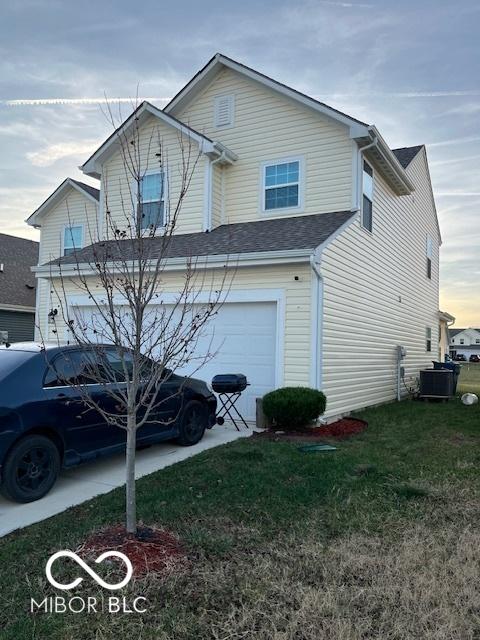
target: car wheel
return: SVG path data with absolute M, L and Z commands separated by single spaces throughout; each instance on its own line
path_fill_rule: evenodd
M 176 441 L 183 446 L 190 446 L 195 444 L 201 440 L 208 425 L 208 413 L 205 405 L 198 401 L 190 401 L 183 409 L 179 421 L 179 429 L 180 433 Z
M 24 438 L 15 445 L 9 453 L 3 468 L 3 480 L 1 489 L 4 496 L 16 502 L 27 503 L 37 500 L 47 494 L 55 483 L 60 469 L 60 455 L 57 447 L 49 438 L 39 435 L 32 435 Z

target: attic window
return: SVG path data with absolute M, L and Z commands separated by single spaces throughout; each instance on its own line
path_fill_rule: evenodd
M 222 96 L 217 96 L 214 101 L 214 126 L 217 128 L 223 128 L 232 127 L 234 123 L 234 95 L 224 95 Z

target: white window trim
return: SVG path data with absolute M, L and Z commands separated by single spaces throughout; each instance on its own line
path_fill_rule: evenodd
M 293 213 L 299 213 L 304 211 L 305 174 L 305 160 L 304 156 L 295 156 L 291 157 L 283 157 L 262 162 L 260 166 L 260 183 L 261 187 L 259 196 L 259 209 L 262 214 L 274 216 Z M 290 163 L 293 162 L 299 162 L 298 197 L 298 205 L 294 207 L 288 207 L 269 209 L 265 209 L 266 171 L 266 167 L 282 164 Z M 291 183 L 284 185 L 277 185 L 271 187 L 278 188 L 284 186 L 290 186 L 297 183 Z
M 85 240 L 84 223 L 77 223 L 73 221 L 62 226 L 61 239 L 61 258 L 66 254 L 64 254 L 65 248 L 65 233 L 67 229 L 74 227 L 81 227 L 81 246 L 75 249 L 82 249 L 85 245 Z
M 148 170 L 143 173 L 143 176 L 158 174 L 163 174 L 163 198 L 159 201 L 164 203 L 164 224 L 157 227 L 155 235 L 162 235 L 165 233 L 167 225 L 167 217 L 166 202 L 168 202 L 168 191 L 169 187 L 168 174 L 165 169 L 161 170 L 157 168 Z M 135 225 L 136 223 L 138 196 L 138 185 L 137 181 L 133 181 L 131 191 L 133 198 L 132 208 L 133 210 L 133 219 Z M 157 200 L 147 200 L 146 203 L 153 202 L 157 202 Z M 148 231 L 148 229 L 146 228 L 141 231 Z
M 214 112 L 213 116 L 214 122 L 214 128 L 220 130 L 228 129 L 233 127 L 235 122 L 235 94 L 223 94 L 215 96 L 214 101 Z M 219 102 L 224 99 L 228 99 L 231 119 L 229 123 L 222 125 L 218 124 L 217 117 L 217 110 Z
M 363 155 L 360 155 L 360 210 L 361 214 L 359 219 L 361 228 L 366 232 L 371 235 L 373 235 L 374 222 L 373 215 L 373 210 L 375 195 L 375 184 L 376 180 L 375 175 L 375 170 L 372 164 L 363 157 Z M 364 224 L 364 209 L 363 205 L 364 191 L 363 170 L 364 162 L 371 168 L 372 172 L 373 193 L 372 206 L 372 230 L 368 229 Z
M 433 337 L 432 327 L 428 326 L 427 326 L 425 330 L 425 352 L 428 353 L 432 353 L 433 351 L 433 340 L 432 335 Z M 430 344 L 430 349 L 428 349 L 428 344 L 427 346 L 428 341 Z

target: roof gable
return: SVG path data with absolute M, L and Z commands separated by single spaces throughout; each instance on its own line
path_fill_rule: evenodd
M 410 194 L 414 189 L 413 185 L 402 166 L 376 128 L 352 117 L 257 71 L 222 54 L 217 53 L 177 94 L 164 108 L 164 112 L 177 115 L 208 86 L 220 71 L 225 68 L 232 70 L 281 94 L 305 106 L 346 126 L 349 130 L 350 138 L 356 141 L 360 148 L 369 146 L 370 154 L 374 158 L 394 192 L 400 195 Z
M 438 234 L 439 243 L 442 244 L 442 238 L 438 216 L 433 189 L 425 144 L 417 147 L 404 148 L 406 150 L 397 150 L 403 152 L 403 161 L 408 163 L 406 169 L 409 174 L 417 173 L 419 164 L 422 164 L 422 170 L 424 173 L 424 178 L 423 182 L 428 190 L 431 201 L 434 216 Z
M 27 218 L 26 223 L 32 226 L 38 227 L 43 217 L 58 204 L 59 204 L 71 189 L 73 189 L 98 206 L 100 191 L 92 186 L 70 178 L 66 178 L 48 198 Z
M 449 329 L 449 334 L 450 338 L 453 338 L 458 336 L 463 333 L 465 337 L 472 337 L 477 338 L 477 334 L 479 334 L 478 337 L 480 337 L 480 332 L 480 328 L 474 328 L 470 327 L 470 328 Z
M 327 116 L 349 127 L 368 127 L 368 124 L 356 119 L 274 79 L 218 52 L 207 63 L 174 97 L 164 108 L 164 112 L 171 114 L 177 114 L 207 86 L 222 68 L 226 67 L 252 79 L 271 89 L 302 103 Z
M 85 174 L 96 178 L 100 178 L 102 164 L 116 152 L 120 148 L 122 136 L 128 136 L 135 126 L 141 126 L 151 115 L 197 142 L 202 153 L 218 155 L 225 151 L 227 156 L 232 160 L 236 159 L 236 155 L 231 152 L 202 134 L 183 123 L 173 116 L 159 109 L 147 101 L 143 101 L 133 112 L 105 141 L 80 168 Z

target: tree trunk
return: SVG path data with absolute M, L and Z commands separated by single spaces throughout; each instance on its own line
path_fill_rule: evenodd
M 135 465 L 136 447 L 136 415 L 128 416 L 127 424 L 126 462 L 126 526 L 127 532 L 136 535 L 137 530 L 136 509 Z

